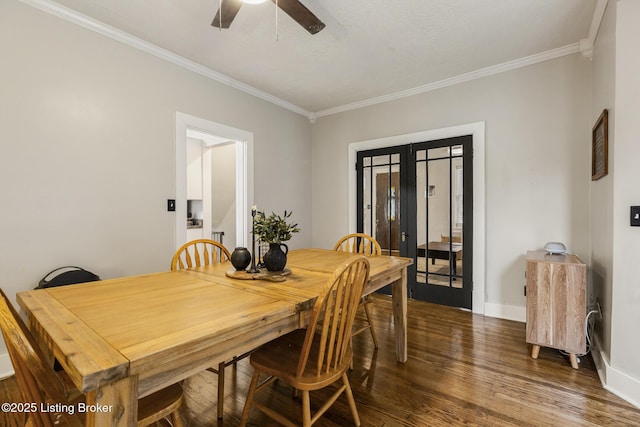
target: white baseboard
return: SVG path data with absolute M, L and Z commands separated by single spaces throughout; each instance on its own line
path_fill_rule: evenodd
M 526 322 L 526 307 L 522 306 L 512 306 L 500 304 L 485 302 L 485 311 L 484 315 L 486 316 L 522 322 Z
M 610 365 L 605 353 L 601 350 L 601 346 L 599 342 L 598 336 L 594 336 L 591 353 L 599 375 L 602 384 L 604 388 L 620 397 L 636 407 L 640 408 L 640 380 L 630 376 L 614 368 Z
M 0 354 L 0 379 L 2 379 L 10 376 L 14 374 L 14 372 L 12 364 L 9 356 L 8 353 L 4 353 L 6 354 Z

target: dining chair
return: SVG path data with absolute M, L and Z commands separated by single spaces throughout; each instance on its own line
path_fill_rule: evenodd
M 84 400 L 84 396 L 74 385 L 64 371 L 56 372 L 47 363 L 44 354 L 20 317 L 7 298 L 4 292 L 0 288 L 0 328 L 15 372 L 16 378 L 23 401 L 38 409 L 28 413 L 26 426 L 44 427 L 73 426 L 84 426 L 84 414 L 79 411 L 64 410 L 65 405 L 76 405 Z M 183 389 L 177 383 L 138 400 L 138 427 L 148 426 L 170 416 L 174 427 L 181 427 L 183 423 L 179 412 L 183 399 Z M 61 408 L 61 412 L 38 410 L 42 408 Z
M 171 266 L 171 270 L 173 271 L 226 262 L 230 261 L 231 257 L 229 250 L 223 245 L 216 241 L 208 239 L 197 239 L 186 243 L 177 250 L 172 259 Z M 206 370 L 216 374 L 218 378 L 217 397 L 217 418 L 222 420 L 224 405 L 225 368 L 234 364 L 239 360 L 247 356 L 248 352 L 244 354 L 235 357 L 229 361 L 219 363 L 217 368 L 211 367 Z
M 362 254 L 367 256 L 376 255 L 381 255 L 382 251 L 380 246 L 376 239 L 369 235 L 364 233 L 352 233 L 344 236 L 338 240 L 333 249 L 338 251 Z M 365 326 L 359 327 L 353 332 L 353 336 L 357 335 L 369 329 L 374 343 L 374 348 L 378 349 L 378 344 L 368 305 L 372 303 L 373 299 L 368 296 L 362 298 L 360 306 L 363 307 L 366 317 L 366 322 Z
M 228 249 L 220 243 L 209 239 L 196 239 L 186 243 L 179 248 L 172 257 L 171 266 L 172 271 L 220 263 L 230 261 L 231 255 Z
M 364 285 L 368 281 L 369 271 L 369 261 L 363 255 L 356 255 L 336 269 L 315 303 L 306 329 L 299 329 L 278 338 L 260 347 L 251 354 L 250 363 L 254 369 L 250 386 L 240 422 L 241 427 L 246 426 L 251 408 L 255 407 L 281 424 L 288 426 L 299 425 L 292 422 L 274 410 L 254 399 L 255 393 L 278 379 L 288 383 L 293 389 L 302 393 L 302 426 L 308 427 L 317 421 L 331 406 L 344 391 L 346 395 L 355 425 L 359 427 L 360 421 L 347 374 L 353 355 L 351 345 L 352 328 Z M 310 405 L 310 392 L 322 389 L 335 383 L 342 379 L 342 384 L 312 416 Z M 263 373 L 270 376 L 258 386 L 259 376 Z

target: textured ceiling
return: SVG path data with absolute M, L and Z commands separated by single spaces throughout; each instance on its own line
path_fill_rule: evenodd
M 573 46 L 589 36 L 597 6 L 601 0 L 302 0 L 326 25 L 325 29 L 312 36 L 282 11 L 276 15 L 277 7 L 271 2 L 255 5 L 243 5 L 230 28 L 222 31 L 210 25 L 218 7 L 218 0 L 56 0 L 58 4 L 174 53 L 309 112 L 325 112 L 380 97 L 388 96 L 530 56 Z M 48 0 L 22 0 L 28 3 L 53 3 Z

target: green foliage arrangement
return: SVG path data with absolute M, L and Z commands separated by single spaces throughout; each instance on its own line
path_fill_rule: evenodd
M 272 214 L 268 216 L 262 211 L 256 213 L 253 221 L 255 234 L 259 239 L 261 241 L 267 243 L 281 243 L 289 240 L 292 238 L 292 234 L 300 231 L 297 224 L 288 223 L 287 220 L 291 217 L 292 213 L 285 210 L 283 217 L 272 212 Z

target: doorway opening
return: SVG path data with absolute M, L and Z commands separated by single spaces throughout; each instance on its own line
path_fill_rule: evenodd
M 485 300 L 485 279 L 484 172 L 484 122 L 352 143 L 349 147 L 349 206 L 350 232 L 364 231 L 375 236 L 380 230 L 379 216 L 388 218 L 390 238 L 388 244 L 388 253 L 410 256 L 415 260 L 408 282 L 409 292 L 428 288 L 417 283 L 418 275 L 417 245 L 437 240 L 443 247 L 442 254 L 431 248 L 420 260 L 425 283 L 435 283 L 440 278 L 447 282 L 449 288 L 456 289 L 464 276 L 470 285 L 464 292 L 470 292 L 472 312 L 484 314 Z M 366 151 L 372 152 L 369 161 L 371 175 L 368 182 L 369 187 L 377 186 L 376 179 L 386 190 L 382 192 L 387 195 L 386 212 L 377 208 L 375 194 L 369 201 L 358 198 L 358 190 L 363 184 L 364 178 L 358 165 L 359 154 Z M 425 221 L 419 230 L 416 225 L 418 195 L 421 200 L 421 209 L 428 210 L 439 198 L 443 198 L 448 226 L 438 232 L 434 229 L 428 234 Z M 430 151 L 436 141 L 462 137 L 471 138 L 470 147 L 466 149 L 471 163 L 460 169 L 457 151 L 443 143 L 439 150 Z M 472 200 L 466 200 L 471 206 L 472 218 L 462 218 L 463 212 L 459 208 L 465 199 L 458 199 L 462 194 L 458 186 L 458 181 L 462 182 L 463 169 L 472 180 Z M 470 249 L 466 254 L 474 254 L 471 258 L 466 256 L 453 260 L 453 253 L 460 257 L 456 240 L 459 226 L 463 221 L 468 231 L 473 231 L 472 238 L 467 238 L 466 243 Z M 412 158 L 411 169 L 399 174 L 399 191 L 394 191 L 394 172 L 400 172 L 402 155 Z M 446 187 L 436 181 L 436 164 L 446 164 L 449 178 Z M 402 189 L 410 188 L 412 184 L 415 190 L 403 196 Z M 440 286 L 428 286 L 429 290 L 439 291 Z M 417 180 L 422 180 L 418 192 L 416 186 Z M 396 244 L 391 234 L 399 236 Z M 427 258 L 432 265 L 422 265 Z M 399 229 L 393 233 L 394 221 Z M 436 271 L 434 265 L 445 265 Z M 413 194 L 413 201 L 405 199 Z M 426 242 L 417 242 L 419 236 Z M 371 218 L 367 220 L 367 207 Z M 465 265 L 469 271 L 463 272 Z M 430 173 L 432 182 L 428 182 Z
M 412 258 L 414 263 L 408 270 L 407 284 L 409 297 L 429 302 L 467 309 L 472 309 L 472 282 L 473 234 L 472 225 L 473 211 L 472 137 L 468 135 L 434 141 L 417 142 L 400 146 L 360 151 L 357 156 L 358 192 L 358 231 L 372 235 L 379 243 L 384 253 Z M 462 255 L 464 242 L 464 260 Z
M 232 250 L 237 246 L 246 246 L 250 229 L 249 206 L 253 198 L 253 134 L 249 132 L 181 113 L 176 112 L 176 197 L 175 248 L 180 247 L 183 243 L 198 238 L 207 238 L 219 241 Z

